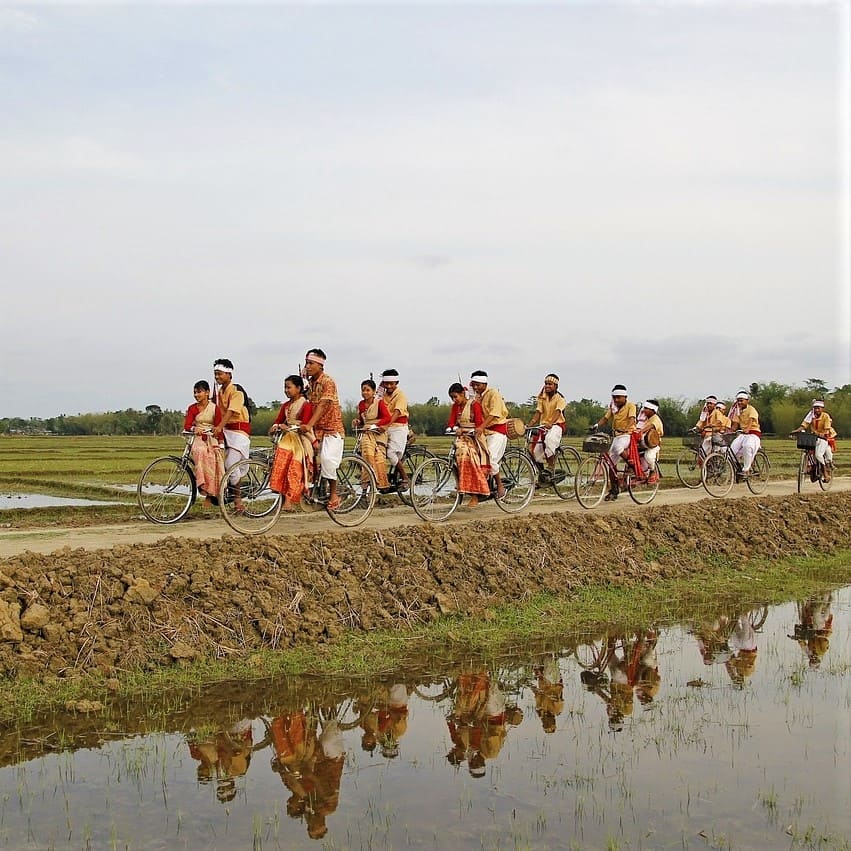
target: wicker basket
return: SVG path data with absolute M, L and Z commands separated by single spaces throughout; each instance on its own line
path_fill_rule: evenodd
M 701 445 L 702 439 L 700 434 L 688 434 L 682 437 L 683 446 L 690 449 L 695 450 Z
M 611 436 L 606 434 L 594 434 L 586 437 L 583 441 L 582 448 L 583 452 L 597 454 L 607 451 L 610 447 L 612 442 Z
M 809 432 L 797 432 L 797 448 L 803 450 L 815 449 L 819 437 L 816 434 Z

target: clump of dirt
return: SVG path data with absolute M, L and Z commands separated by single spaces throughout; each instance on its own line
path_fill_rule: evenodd
M 851 493 L 836 494 L 703 502 L 681 506 L 649 506 L 645 511 L 618 515 L 558 513 L 452 525 L 403 526 L 392 530 L 198 541 L 172 538 L 155 544 L 91 551 L 66 548 L 50 555 L 28 553 L 0 562 L 0 673 L 41 677 L 72 676 L 95 669 L 107 675 L 133 668 L 151 669 L 205 656 L 238 657 L 259 648 L 279 648 L 334 640 L 345 631 L 403 627 L 423 623 L 450 611 L 472 615 L 539 590 L 565 594 L 590 585 L 632 585 L 697 574 L 715 559 L 779 558 L 848 547 Z

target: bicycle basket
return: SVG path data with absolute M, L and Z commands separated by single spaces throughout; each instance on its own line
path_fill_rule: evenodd
M 684 447 L 695 450 L 701 445 L 702 439 L 700 434 L 688 434 L 682 437 L 682 442 Z
M 815 449 L 818 439 L 816 434 L 809 432 L 797 432 L 797 448 L 803 450 Z
M 726 433 L 721 435 L 725 444 L 729 447 L 740 434 L 734 433 Z
M 586 437 L 583 441 L 582 448 L 583 452 L 599 454 L 608 450 L 611 445 L 612 439 L 610 435 L 606 434 L 594 434 Z

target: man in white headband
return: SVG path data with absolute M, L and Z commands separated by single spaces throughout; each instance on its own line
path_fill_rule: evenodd
M 831 417 L 824 409 L 824 401 L 820 399 L 813 399 L 811 408 L 798 428 L 791 433 L 809 430 L 819 438 L 814 449 L 817 460 L 824 466 L 823 479 L 825 483 L 830 482 L 832 476 L 833 458 L 833 450 L 835 446 L 835 438 L 837 433 L 833 427 Z
M 533 456 L 540 469 L 542 479 L 551 480 L 554 472 L 556 451 L 560 444 L 566 425 L 564 413 L 567 401 L 559 391 L 559 378 L 557 374 L 551 373 L 545 377 L 543 386 L 536 398 L 536 409 L 529 423 L 530 428 L 539 424 L 546 429 L 541 440 L 539 433 L 534 433 L 530 445 Z
M 300 433 L 308 433 L 312 428 L 319 444 L 320 475 L 329 481 L 329 494 L 328 509 L 332 511 L 340 507 L 341 500 L 337 492 L 337 471 L 342 460 L 345 433 L 336 382 L 324 370 L 326 356 L 323 349 L 309 349 L 305 356 L 305 365 L 304 370 L 310 382 L 308 400 L 314 408 L 309 421 L 300 424 L 299 429 Z
M 232 361 L 226 358 L 218 358 L 214 363 L 214 377 L 218 390 L 216 397 L 216 404 L 221 418 L 218 426 L 214 427 L 214 435 L 222 437 L 226 448 L 224 468 L 228 470 L 240 461 L 248 459 L 250 450 L 250 436 L 251 430 L 249 413 L 245 403 L 245 395 L 232 381 L 234 367 Z M 234 468 L 229 477 L 229 489 L 234 499 L 234 506 L 237 511 L 242 510 L 242 502 L 238 484 L 247 471 L 247 465 L 241 465 Z
M 746 478 L 750 475 L 751 467 L 754 458 L 761 445 L 761 433 L 758 412 L 750 403 L 749 393 L 740 390 L 736 396 L 736 400 L 730 414 L 731 429 L 742 431 L 732 442 L 731 449 L 742 464 L 741 475 Z
M 664 430 L 662 421 L 658 414 L 659 404 L 656 399 L 649 399 L 642 403 L 639 446 L 642 451 L 641 460 L 642 474 L 648 478 L 648 482 L 652 484 L 659 480 L 657 464 Z
M 488 386 L 488 373 L 482 370 L 478 370 L 471 373 L 470 386 L 480 403 L 484 420 L 476 430 L 477 434 L 484 437 L 490 458 L 490 470 L 495 482 L 497 496 L 501 498 L 505 495 L 505 488 L 499 472 L 499 465 L 507 445 L 507 429 L 508 411 L 501 393 L 496 389 Z
M 635 404 L 628 401 L 626 386 L 617 383 L 612 389 L 610 405 L 603 416 L 596 425 L 591 427 L 591 431 L 601 428 L 610 420 L 612 421 L 613 440 L 609 450 L 609 455 L 616 466 L 621 459 L 628 460 L 628 456 L 632 433 L 636 431 L 637 412 Z M 618 495 L 618 488 L 616 482 L 612 482 L 612 488 L 606 496 L 606 500 L 615 500 Z
M 706 398 L 697 422 L 693 428 L 702 435 L 702 451 L 706 456 L 713 450 L 713 435 L 720 434 L 730 429 L 730 419 L 724 415 L 724 405 L 719 403 L 715 395 L 710 395 Z M 720 437 L 715 439 L 720 441 Z
M 402 461 L 406 449 L 409 432 L 408 421 L 409 416 L 407 399 L 404 393 L 399 387 L 399 374 L 397 369 L 385 369 L 380 378 L 380 383 L 383 390 L 383 399 L 392 417 L 387 427 L 387 459 L 396 468 L 398 487 L 399 492 L 404 494 L 409 490 L 410 486 L 406 469 Z

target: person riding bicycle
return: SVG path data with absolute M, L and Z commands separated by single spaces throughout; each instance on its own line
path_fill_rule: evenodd
M 835 447 L 835 438 L 837 433 L 832 426 L 832 420 L 830 416 L 824 409 L 824 401 L 816 398 L 812 403 L 811 408 L 797 429 L 793 430 L 793 434 L 803 431 L 810 431 L 818 437 L 814 451 L 816 458 L 824 467 L 823 480 L 829 482 L 832 474 L 833 460 L 833 451 Z
M 308 399 L 313 406 L 313 412 L 309 420 L 299 426 L 301 432 L 306 433 L 313 428 L 319 445 L 320 475 L 329 482 L 329 497 L 327 507 L 332 511 L 340 507 L 341 500 L 337 493 L 337 470 L 342 460 L 345 430 L 335 381 L 324 370 L 326 355 L 322 349 L 309 349 L 305 356 L 305 364 L 304 369 L 310 383 Z
M 541 477 L 551 479 L 554 473 L 556 456 L 566 425 L 564 412 L 566 404 L 565 398 L 558 390 L 559 376 L 553 372 L 545 377 L 543 386 L 536 398 L 536 409 L 529 423 L 529 427 L 540 425 L 546 430 L 542 433 L 536 431 L 530 442 L 530 450 L 541 471 Z
M 312 431 L 301 433 L 295 431 L 301 423 L 309 421 L 314 409 L 304 395 L 304 381 L 301 376 L 292 374 L 286 377 L 284 384 L 284 393 L 287 399 L 280 407 L 277 417 L 270 427 L 269 434 L 284 433 L 276 448 L 269 480 L 270 489 L 284 496 L 282 511 L 294 511 L 304 494 L 311 486 L 314 467 L 314 446 L 315 436 Z
M 391 415 L 384 400 L 377 395 L 375 380 L 365 379 L 361 384 L 362 399 L 358 406 L 358 415 L 352 422 L 353 429 L 362 429 L 360 453 L 372 469 L 375 475 L 379 493 L 388 493 L 393 489 L 389 484 L 386 467 L 388 440 L 386 429 L 391 420 Z
M 761 445 L 761 434 L 758 411 L 750 404 L 750 395 L 743 390 L 737 393 L 735 403 L 730 413 L 731 429 L 742 431 L 733 441 L 730 448 L 742 465 L 741 476 L 746 479 L 749 475 L 754 458 Z
M 196 483 L 199 494 L 204 495 L 206 506 L 217 505 L 219 488 L 224 472 L 224 456 L 222 447 L 213 434 L 213 428 L 221 422 L 221 413 L 210 397 L 210 387 L 207 381 L 202 379 L 196 382 L 193 389 L 195 401 L 187 410 L 183 426 L 184 432 L 193 431 L 194 435 L 190 451 L 194 464 Z
M 476 429 L 477 434 L 485 437 L 490 460 L 491 474 L 495 479 L 497 497 L 502 498 L 505 494 L 505 488 L 499 472 L 501 460 L 507 445 L 507 429 L 508 411 L 501 393 L 495 388 L 488 386 L 488 373 L 482 370 L 477 370 L 471 374 L 470 385 L 481 405 L 484 421 Z
M 617 383 L 611 390 L 611 403 L 601 419 L 589 428 L 591 432 L 603 427 L 611 419 L 612 425 L 613 439 L 608 453 L 610 458 L 615 466 L 621 459 L 630 462 L 630 447 L 633 435 L 636 431 L 637 410 L 635 404 L 628 401 L 626 386 Z M 613 481 L 611 489 L 606 496 L 606 500 L 613 500 L 617 498 L 619 491 L 617 481 Z
M 662 421 L 658 414 L 659 408 L 659 402 L 655 399 L 649 399 L 642 403 L 642 407 L 637 420 L 636 426 L 639 436 L 639 449 L 641 453 L 641 474 L 648 478 L 648 483 L 653 484 L 658 480 L 657 465 L 664 429 Z
M 408 404 L 406 396 L 399 387 L 399 372 L 395 369 L 385 369 L 381 376 L 381 387 L 383 398 L 391 417 L 387 427 L 387 458 L 392 465 L 396 467 L 399 482 L 398 489 L 401 494 L 408 491 L 410 486 L 408 474 L 402 459 L 405 453 L 409 434 L 408 419 Z
M 245 394 L 236 388 L 232 380 L 234 367 L 232 361 L 226 358 L 218 358 L 214 363 L 214 377 L 218 390 L 216 397 L 216 403 L 220 416 L 219 424 L 214 427 L 213 434 L 216 438 L 222 438 L 226 447 L 225 469 L 234 469 L 229 478 L 229 488 L 234 496 L 234 506 L 237 511 L 242 511 L 242 501 L 238 486 L 240 480 L 247 471 L 247 465 L 234 467 L 241 460 L 248 460 L 250 449 L 250 436 L 251 432 L 249 412 L 245 404 Z
M 713 435 L 727 431 L 730 427 L 730 419 L 726 416 L 723 403 L 719 403 L 716 395 L 708 395 L 705 400 L 697 422 L 693 428 L 695 431 L 699 432 L 702 438 L 702 451 L 707 456 L 712 451 Z
M 459 492 L 469 496 L 468 506 L 473 507 L 478 504 L 480 496 L 489 496 L 490 490 L 487 479 L 490 469 L 490 460 L 486 442 L 479 430 L 485 418 L 479 400 L 468 398 L 464 387 L 459 383 L 453 383 L 449 388 L 448 393 L 453 403 L 446 431 L 455 433 L 455 463 L 457 471 Z

